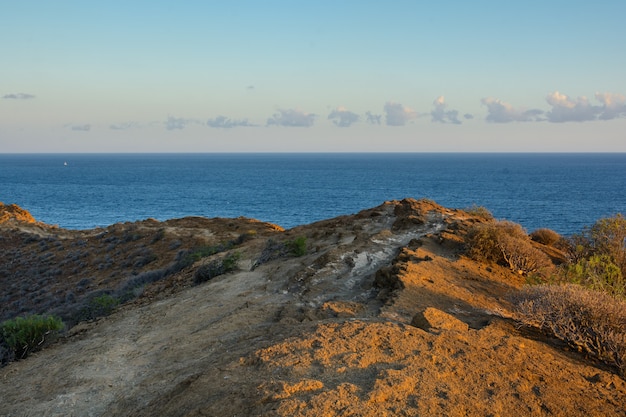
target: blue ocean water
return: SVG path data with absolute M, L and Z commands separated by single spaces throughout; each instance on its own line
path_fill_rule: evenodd
M 504 218 L 520 223 L 530 231 L 544 226 L 566 235 L 579 232 L 600 218 L 626 212 L 626 154 L 443 154 L 16 154 L 0 155 L 0 200 L 6 204 L 14 203 L 30 211 L 37 220 L 71 229 L 83 229 L 148 218 L 163 220 L 194 215 L 209 217 L 249 217 L 278 224 L 287 228 L 358 211 L 378 205 L 387 200 L 409 197 L 431 199 L 446 207 L 461 208 L 477 205 L 486 207 L 498 218 Z

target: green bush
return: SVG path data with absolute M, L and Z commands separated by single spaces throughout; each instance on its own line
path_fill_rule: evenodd
M 600 219 L 592 226 L 584 229 L 581 234 L 572 236 L 571 242 L 573 250 L 571 254 L 572 258 L 575 262 L 596 255 L 606 255 L 610 257 L 613 263 L 621 269 L 622 275 L 626 276 L 626 218 L 618 213 L 615 217 Z
M 522 227 L 515 223 L 507 221 L 494 221 L 487 223 L 481 223 L 474 226 L 468 231 L 467 244 L 467 253 L 473 260 L 492 262 L 509 267 L 512 271 L 528 274 L 542 274 L 553 266 L 548 256 L 533 246 L 528 236 Z
M 31 352 L 40 347 L 45 341 L 47 336 L 62 330 L 64 326 L 62 321 L 58 318 L 53 316 L 37 315 L 31 315 L 24 317 L 19 317 L 0 323 L 0 338 L 3 342 L 12 352 L 15 358 L 21 359 L 25 357 Z
M 527 287 L 513 297 L 516 317 L 523 324 L 538 328 L 551 334 L 580 350 L 589 354 L 608 364 L 616 367 L 621 376 L 626 376 L 626 325 L 626 301 L 611 296 L 603 292 L 586 289 L 576 285 L 569 284 L 565 285 L 542 285 Z
M 86 305 L 79 310 L 76 319 L 77 321 L 90 320 L 105 316 L 110 315 L 113 311 L 120 303 L 119 299 L 107 293 L 104 293 L 97 296 L 94 296 L 87 301 Z
M 240 252 L 234 252 L 220 259 L 216 259 L 199 267 L 194 274 L 194 281 L 197 285 L 229 272 L 236 270 L 238 266 L 238 262 L 240 258 Z
M 561 280 L 568 282 L 575 283 L 606 292 L 615 296 L 626 297 L 626 218 L 619 214 L 613 217 L 598 220 L 593 226 L 585 228 L 583 232 L 570 238 L 570 263 L 562 269 Z
M 620 268 L 614 264 L 612 258 L 607 255 L 593 255 L 588 258 L 584 258 L 575 263 L 567 265 L 564 270 L 565 281 L 585 286 L 592 289 L 605 292 L 614 296 L 622 297 L 626 297 L 626 281 Z
M 297 257 L 304 256 L 307 251 L 307 239 L 303 236 L 299 236 L 293 240 L 288 242 L 287 246 L 288 246 L 292 255 Z

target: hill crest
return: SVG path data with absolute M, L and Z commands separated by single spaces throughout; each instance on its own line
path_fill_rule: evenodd
M 296 416 L 465 415 L 623 415 L 626 391 L 625 381 L 607 369 L 541 334 L 516 327 L 507 296 L 522 286 L 525 277 L 500 266 L 478 263 L 464 256 L 463 247 L 469 226 L 488 220 L 465 211 L 445 208 L 429 200 L 390 201 L 360 212 L 286 230 L 249 219 L 213 219 L 191 218 L 161 222 L 149 220 L 87 231 L 49 230 L 47 237 L 21 229 L 1 228 L 4 274 L 0 274 L 3 286 L 10 284 L 9 296 L 20 294 L 21 284 L 11 279 L 19 270 L 30 269 L 46 280 L 26 281 L 35 294 L 51 286 L 51 294 L 67 301 L 70 290 L 76 300 L 98 291 L 114 290 L 152 271 L 169 269 L 181 252 L 193 253 L 194 248 L 222 245 L 227 249 L 196 259 L 155 281 L 142 284 L 139 297 L 121 306 L 110 316 L 76 325 L 62 340 L 24 360 L 0 368 L 3 397 L 0 415 L 88 415 L 180 416 L 203 415 Z M 238 269 L 198 285 L 194 281 L 198 270 L 234 252 L 239 253 Z M 296 257 L 283 249 L 302 236 L 306 241 L 306 253 Z M 20 248 L 22 261 L 9 267 L 9 259 L 19 258 L 8 247 Z M 43 265 L 42 272 L 31 269 Z

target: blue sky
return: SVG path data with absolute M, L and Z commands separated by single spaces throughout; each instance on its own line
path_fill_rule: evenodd
M 626 152 L 626 1 L 573 1 L 313 1 L 110 1 L 106 2 L 1 0 L 2 20 L 0 31 L 0 152 L 202 152 L 387 151 L 398 152 L 467 151 Z

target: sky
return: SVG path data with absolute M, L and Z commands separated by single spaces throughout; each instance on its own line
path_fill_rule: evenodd
M 139 152 L 626 152 L 626 0 L 464 1 L 354 1 L 208 1 L 16 1 L 0 0 L 0 153 Z

